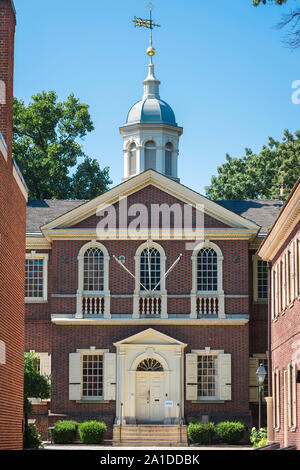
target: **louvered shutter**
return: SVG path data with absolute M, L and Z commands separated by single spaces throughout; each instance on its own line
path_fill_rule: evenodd
M 219 389 L 219 397 L 221 401 L 231 400 L 231 387 L 232 389 L 231 382 L 231 354 L 220 354 L 218 358 L 218 367 Z
M 292 412 L 293 416 L 292 420 L 293 422 L 292 424 L 293 428 L 296 428 L 297 424 L 297 384 L 296 369 L 296 365 L 297 364 L 293 363 L 292 368 Z
M 104 400 L 116 400 L 116 353 L 105 353 L 104 356 Z
M 36 355 L 39 356 L 40 360 L 40 373 L 43 375 L 51 375 L 51 355 L 47 353 L 41 353 Z
M 72 353 L 70 354 L 69 355 L 69 400 L 80 400 L 81 398 L 81 354 L 79 353 Z
M 197 384 L 198 380 L 197 359 L 197 354 L 186 354 L 186 399 L 196 401 L 198 398 L 198 389 Z
M 256 402 L 256 404 L 259 400 L 259 393 L 257 381 L 256 376 L 256 372 L 259 366 L 259 359 L 255 358 L 249 358 L 249 401 L 252 402 Z

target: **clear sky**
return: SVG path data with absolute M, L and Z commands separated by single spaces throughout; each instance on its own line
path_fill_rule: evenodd
M 181 139 L 179 161 L 179 175 L 182 183 L 202 193 L 217 169 L 225 160 L 225 154 L 241 157 L 246 146 L 258 152 L 270 136 L 280 139 L 285 128 L 294 131 L 300 128 L 300 105 L 291 104 L 292 82 L 300 79 L 300 50 L 293 52 L 282 45 L 282 33 L 273 27 L 288 7 L 273 6 L 253 8 L 250 0 L 155 0 L 154 19 L 163 26 L 154 35 L 156 75 L 162 82 L 160 96 L 174 108 L 178 124 L 185 128 Z M 15 96 L 28 102 L 32 95 L 43 90 L 55 90 L 62 101 L 72 92 L 89 106 L 95 129 L 84 141 L 84 151 L 90 156 L 98 159 L 102 167 L 109 166 L 113 183 L 118 185 L 123 175 L 122 139 L 117 128 L 124 124 L 130 107 L 142 97 L 142 82 L 146 75 L 148 59 L 145 53 L 148 42 L 147 31 L 133 27 L 133 16 L 148 17 L 145 0 L 109 1 L 93 0 L 14 0 L 17 12 L 15 67 Z

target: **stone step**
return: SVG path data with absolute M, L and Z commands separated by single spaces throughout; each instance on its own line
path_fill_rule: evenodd
M 160 441 L 156 442 L 151 445 L 148 440 L 144 441 L 135 441 L 129 440 L 123 441 L 123 439 L 120 443 L 120 441 L 113 441 L 113 446 L 118 447 L 144 447 L 148 448 L 157 447 L 188 447 L 188 443 L 183 441 L 182 442 L 168 441 Z
M 121 428 L 121 442 L 120 439 L 120 425 L 114 425 L 113 436 L 113 445 L 116 446 L 148 447 L 162 447 L 187 446 L 187 427 L 183 425 L 182 426 L 176 425 L 157 425 L 123 425 Z

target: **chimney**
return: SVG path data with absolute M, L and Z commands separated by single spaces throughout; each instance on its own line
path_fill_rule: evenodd
M 13 82 L 14 60 L 14 40 L 16 20 L 16 11 L 12 0 L 0 0 L 0 131 L 5 141 L 9 157 L 12 153 L 12 138 L 13 116 Z

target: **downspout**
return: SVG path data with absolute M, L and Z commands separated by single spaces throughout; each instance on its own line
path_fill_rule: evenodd
M 272 304 L 272 264 L 270 261 L 268 264 L 269 271 L 268 269 L 268 283 L 269 287 L 268 298 L 268 396 L 272 398 L 272 370 L 271 349 L 271 324 L 272 318 L 271 320 Z

